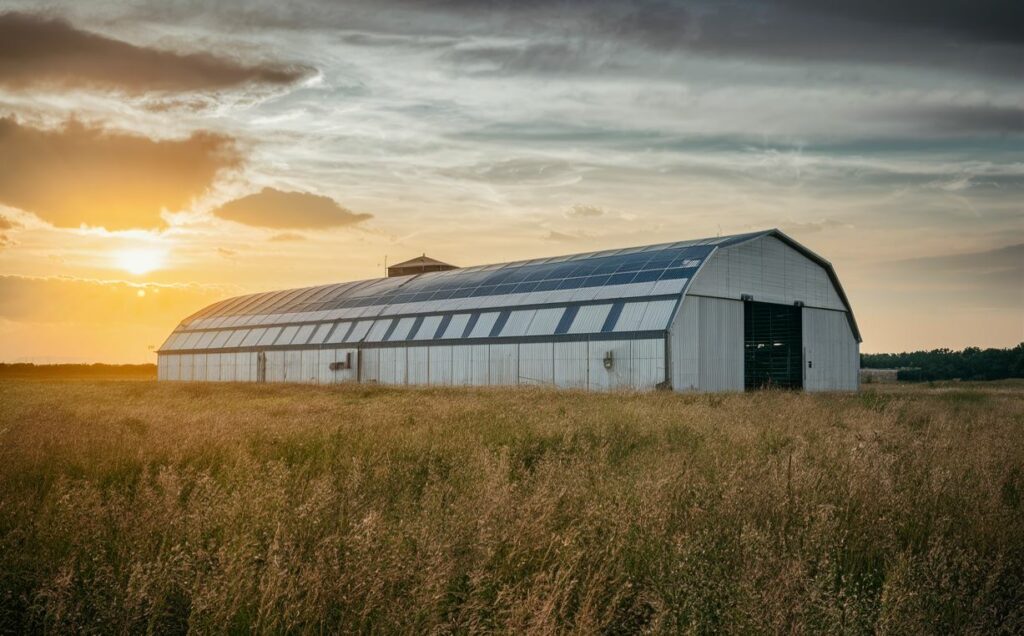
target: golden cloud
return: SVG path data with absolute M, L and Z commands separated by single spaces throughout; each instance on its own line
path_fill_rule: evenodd
M 267 187 L 258 192 L 230 201 L 213 211 L 220 218 L 252 226 L 279 229 L 305 229 L 338 227 L 351 225 L 369 219 L 373 215 L 362 213 L 355 213 L 339 204 L 329 197 L 300 192 L 288 192 Z
M 112 90 L 129 94 L 214 90 L 254 84 L 271 85 L 287 85 L 307 76 L 311 68 L 276 64 L 249 64 L 210 53 L 183 53 L 142 47 L 76 28 L 64 20 L 44 16 L 14 12 L 0 14 L 0 85 L 13 90 L 24 90 L 46 87 L 62 89 L 85 88 Z
M 182 209 L 208 190 L 220 172 L 240 167 L 242 159 L 232 138 L 209 132 L 197 132 L 185 139 L 157 140 L 121 132 L 109 131 L 72 120 L 59 129 L 39 129 L 22 125 L 12 118 L 0 118 L 0 203 L 31 212 L 58 227 L 101 226 L 111 230 L 161 227 L 164 223 L 160 215 L 164 209 L 174 211 Z

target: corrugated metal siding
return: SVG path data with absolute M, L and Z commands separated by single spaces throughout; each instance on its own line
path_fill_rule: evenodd
M 305 349 L 300 352 L 301 358 L 301 382 L 306 383 L 318 383 L 318 373 L 320 353 L 317 349 Z
M 689 289 L 688 294 L 714 296 L 738 299 L 743 294 L 751 294 L 757 301 L 792 305 L 798 299 L 808 306 L 841 310 L 846 309 L 826 270 L 796 250 L 774 237 L 766 236 L 736 245 L 720 248 L 705 264 Z
M 289 382 L 302 382 L 302 352 L 297 350 L 285 352 L 285 364 L 284 381 Z
M 379 350 L 380 377 L 379 381 L 384 384 L 395 385 L 404 385 L 406 382 L 406 348 L 384 348 Z
M 206 381 L 211 382 L 219 382 L 221 378 L 220 367 L 220 354 L 216 353 L 206 355 Z
M 428 347 L 429 353 L 429 385 L 448 385 L 452 384 L 452 346 L 432 346 Z
M 804 379 L 805 389 L 811 391 L 844 390 L 857 390 L 859 383 L 859 344 L 854 336 L 845 312 L 827 310 L 804 307 L 802 313 L 804 360 Z
M 220 380 L 223 382 L 234 382 L 237 380 L 236 375 L 236 353 L 224 353 L 220 355 Z
M 266 382 L 283 382 L 285 378 L 285 363 L 283 351 L 268 351 L 266 354 Z
M 490 344 L 489 349 L 489 384 L 494 385 L 512 385 L 517 384 L 518 368 L 518 344 Z
M 379 342 L 383 340 L 385 334 L 391 325 L 392 319 L 376 320 L 373 325 L 365 337 L 364 341 L 369 342 Z
M 380 355 L 381 349 L 375 348 L 365 349 L 360 351 L 360 377 L 363 382 L 380 382 Z
M 414 337 L 417 340 L 432 339 L 437 330 L 440 325 L 442 318 L 441 316 L 429 316 L 424 318 L 420 327 Z
M 452 384 L 463 386 L 472 384 L 473 377 L 472 350 L 472 345 L 456 345 L 452 347 Z
M 489 345 L 471 345 L 472 353 L 472 384 L 478 386 L 484 386 L 489 384 Z
M 701 298 L 699 310 L 699 388 L 704 391 L 744 391 L 744 315 L 743 302 L 713 298 Z
M 511 312 L 507 321 L 499 334 L 500 337 L 512 337 L 521 336 L 525 334 L 537 311 L 532 310 L 517 310 Z
M 631 377 L 631 387 L 637 389 L 654 389 L 661 382 L 665 380 L 665 345 L 663 339 L 632 340 L 630 355 Z
M 625 303 L 617 321 L 612 329 L 616 332 L 638 331 L 649 303 L 644 302 L 638 303 Z
M 724 391 L 742 391 L 744 387 L 743 326 L 743 303 L 739 301 L 702 297 L 688 294 L 685 298 L 671 330 L 672 355 L 672 383 L 675 390 Z
M 585 341 L 578 341 L 574 342 L 555 342 L 553 351 L 554 359 L 554 382 L 557 387 L 565 388 L 584 389 L 588 387 L 588 372 L 589 368 L 588 357 L 589 344 Z
M 193 358 L 193 367 L 192 371 L 193 375 L 193 381 L 206 381 L 206 374 L 207 356 L 204 354 L 195 354 Z
M 408 358 L 407 375 L 408 378 L 407 383 L 411 385 L 426 385 L 429 381 L 429 354 L 428 347 L 423 346 L 421 347 L 409 347 L 407 353 Z
M 519 384 L 537 384 L 548 385 L 554 383 L 554 362 L 553 343 L 524 343 L 519 345 Z
M 370 320 L 363 320 L 356 323 L 351 329 L 345 338 L 344 343 L 351 343 L 362 342 L 366 335 L 369 331 L 374 321 Z
M 632 380 L 630 346 L 630 340 L 621 341 L 598 341 L 590 342 L 588 363 L 590 388 L 594 390 L 625 389 L 630 388 Z M 607 369 L 604 365 L 605 354 L 612 353 L 612 369 Z

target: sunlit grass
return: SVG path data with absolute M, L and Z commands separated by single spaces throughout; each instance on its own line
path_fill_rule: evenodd
M 203 632 L 637 632 L 1015 632 L 1024 626 L 1024 385 L 895 388 L 852 395 L 769 393 L 741 395 L 592 394 L 526 390 L 393 389 L 381 387 L 0 381 L 0 631 Z

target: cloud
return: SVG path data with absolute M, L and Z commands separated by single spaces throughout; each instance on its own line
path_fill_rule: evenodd
M 271 242 L 294 242 L 307 240 L 305 235 L 293 232 L 283 232 L 272 236 L 267 240 Z
M 583 237 L 578 236 L 551 230 L 546 237 L 546 240 L 557 242 L 575 242 L 580 241 Z
M 229 259 L 232 258 L 239 253 L 235 250 L 229 248 L 219 247 L 217 249 L 217 253 L 222 256 Z
M 158 227 L 163 225 L 161 210 L 179 211 L 207 191 L 221 172 L 238 168 L 242 159 L 232 139 L 219 134 L 199 131 L 184 139 L 157 140 L 121 132 L 108 131 L 72 120 L 57 129 L 39 129 L 23 125 L 12 118 L 0 118 L 0 203 L 31 212 L 58 227 L 101 226 L 111 230 Z
M 902 284 L 917 292 L 931 292 L 944 295 L 950 304 L 984 307 L 988 306 L 1024 309 L 1024 293 L 1019 282 L 1024 279 L 1024 242 L 994 249 L 967 253 L 949 254 L 895 261 L 880 264 L 877 269 L 889 284 Z
M 220 218 L 252 226 L 279 229 L 313 229 L 349 226 L 371 218 L 370 214 L 352 212 L 329 197 L 300 192 L 281 191 L 267 186 L 260 191 L 228 202 L 213 211 L 214 215 Z
M 76 28 L 64 20 L 40 15 L 11 12 L 0 14 L 0 85 L 13 90 L 33 90 L 41 87 L 106 89 L 131 94 L 155 92 L 208 91 L 248 85 L 288 85 L 310 74 L 309 68 L 268 63 L 249 64 L 210 53 L 183 53 L 142 47 Z
M 593 218 L 602 216 L 606 214 L 606 211 L 602 208 L 594 205 L 578 204 L 574 204 L 566 214 L 568 217 L 577 218 Z
M 18 226 L 14 222 L 4 216 L 0 215 L 0 230 L 8 230 Z

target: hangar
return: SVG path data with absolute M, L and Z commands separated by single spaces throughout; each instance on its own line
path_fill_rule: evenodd
M 860 334 L 850 304 L 830 263 L 775 228 L 759 232 L 473 267 L 447 269 L 354 282 L 246 295 L 215 303 L 184 319 L 158 350 L 158 378 L 167 381 L 342 383 L 361 382 L 406 385 L 543 385 L 590 390 L 671 388 L 680 391 L 739 391 L 756 389 L 857 390 Z

